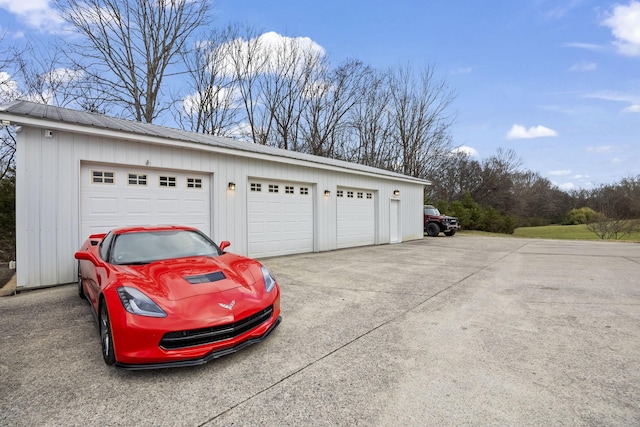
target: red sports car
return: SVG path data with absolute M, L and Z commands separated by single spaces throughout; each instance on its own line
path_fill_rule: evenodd
M 218 246 L 196 228 L 179 226 L 120 227 L 105 234 L 91 235 L 74 256 L 78 261 L 78 291 L 80 296 L 88 299 L 99 326 L 104 360 L 107 364 L 129 369 L 141 369 L 199 365 L 265 339 L 280 323 L 280 292 L 278 284 L 268 269 L 255 260 L 225 252 L 230 243 L 225 241 Z

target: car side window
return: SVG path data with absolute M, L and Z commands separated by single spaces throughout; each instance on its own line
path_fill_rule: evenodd
M 100 245 L 99 252 L 101 258 L 106 261 L 108 260 L 108 255 L 110 246 L 114 236 L 113 232 L 109 232 L 102 241 Z

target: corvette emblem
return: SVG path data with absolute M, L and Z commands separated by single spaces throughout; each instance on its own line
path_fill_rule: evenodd
M 235 300 L 232 300 L 229 304 L 219 303 L 217 304 L 221 307 L 230 310 L 234 307 L 235 304 Z

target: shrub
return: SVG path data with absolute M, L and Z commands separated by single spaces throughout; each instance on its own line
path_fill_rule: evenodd
M 572 209 L 567 215 L 563 223 L 565 225 L 569 225 L 588 224 L 598 220 L 601 214 L 588 207 L 581 207 L 583 208 Z

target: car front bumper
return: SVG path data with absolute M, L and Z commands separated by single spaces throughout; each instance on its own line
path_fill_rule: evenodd
M 163 307 L 167 313 L 167 317 L 157 318 L 135 315 L 125 311 L 115 291 L 106 296 L 110 313 L 114 350 L 116 358 L 116 366 L 127 369 L 153 369 L 166 367 L 189 366 L 199 365 L 227 354 L 234 353 L 247 346 L 264 340 L 281 322 L 280 312 L 280 291 L 277 285 L 267 299 L 261 294 L 256 294 L 254 299 L 247 297 L 247 292 L 254 292 L 243 288 L 236 288 L 225 293 L 222 299 L 218 293 L 212 298 L 209 294 L 192 298 L 188 301 L 181 301 L 173 307 Z M 232 310 L 223 308 L 214 302 L 221 300 L 227 301 L 237 301 Z M 247 326 L 247 320 L 261 316 L 260 321 Z M 268 317 L 260 315 L 268 311 Z
M 143 370 L 169 368 L 197 366 L 202 365 L 210 361 L 239 351 L 253 344 L 259 343 L 266 339 L 280 323 L 282 319 L 279 315 L 268 327 L 262 335 L 244 340 L 233 346 L 211 351 L 205 355 L 197 358 L 154 363 L 138 364 L 117 362 L 115 365 L 119 368 L 127 370 Z

